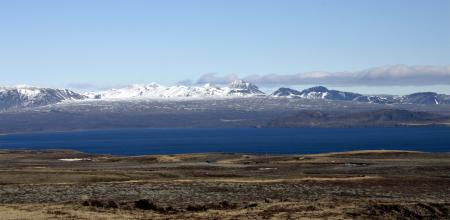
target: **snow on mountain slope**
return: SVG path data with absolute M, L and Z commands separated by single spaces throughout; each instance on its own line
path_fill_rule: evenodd
M 335 90 L 330 90 L 325 87 L 321 86 L 316 86 L 318 87 L 313 87 L 299 91 L 287 88 L 281 88 L 276 91 L 272 94 L 272 96 L 279 97 L 289 97 L 309 99 L 316 99 L 337 100 L 353 100 L 358 97 L 363 95 L 360 94 L 348 92 L 344 92 Z
M 180 85 L 172 86 L 165 86 L 154 83 L 143 85 L 133 85 L 118 89 L 113 89 L 105 91 L 86 93 L 85 95 L 92 99 L 134 99 L 138 98 L 143 99 L 190 98 L 204 98 L 247 97 L 256 97 L 266 96 L 256 85 L 241 80 L 237 80 L 226 86 L 220 87 L 207 84 L 203 86 L 184 86 Z M 317 86 L 299 91 L 288 88 L 281 88 L 267 96 L 279 98 L 283 97 L 288 98 L 319 99 L 323 100 L 344 101 L 352 101 L 383 104 L 450 104 L 450 98 L 445 95 L 433 93 L 417 93 L 403 96 L 381 95 L 365 95 L 356 93 L 332 90 L 322 86 Z
M 235 80 L 228 86 L 230 87 L 225 87 L 224 90 L 226 91 L 226 95 L 246 96 L 247 95 L 263 95 L 265 94 L 261 91 L 259 89 L 257 86 L 250 83 L 246 82 L 242 80 Z
M 141 98 L 196 98 L 219 97 L 242 96 L 247 96 L 264 95 L 264 93 L 259 90 L 258 87 L 250 83 L 238 80 L 225 87 L 218 87 L 207 84 L 203 86 L 183 86 L 179 85 L 175 86 L 164 86 L 154 83 L 143 85 L 133 85 L 123 88 L 85 94 L 89 97 L 96 99 L 118 99 Z
M 79 100 L 88 98 L 82 95 L 66 89 L 59 89 L 41 88 L 30 86 L 22 85 L 17 86 L 9 87 L 0 87 L 0 110 L 5 110 L 17 108 L 42 106 L 56 103 L 69 100 Z
M 299 91 L 293 89 L 287 88 L 280 88 L 270 95 L 276 97 L 296 98 L 311 99 L 318 99 L 340 101 L 351 101 L 372 103 L 381 104 L 427 104 L 431 105 L 436 104 L 450 104 L 450 97 L 447 95 L 430 92 L 424 92 L 416 93 L 408 95 L 401 96 L 387 95 L 364 95 L 356 93 L 339 91 L 335 90 L 330 90 L 325 87 L 321 86 L 316 86 L 318 87 L 313 87 Z
M 301 93 L 302 92 L 293 89 L 287 88 L 281 87 L 283 88 L 280 88 L 271 94 L 271 96 L 278 97 L 286 97 L 290 98 L 295 97 L 300 97 Z
M 270 95 L 265 95 L 257 86 L 247 82 L 237 80 L 227 86 L 219 87 L 208 84 L 201 86 L 164 86 L 154 83 L 143 85 L 134 85 L 123 88 L 110 90 L 99 92 L 92 92 L 82 95 L 66 89 L 59 89 L 41 88 L 29 86 L 0 87 L 0 111 L 43 106 L 73 100 L 117 100 L 140 99 L 184 99 L 188 98 L 201 99 L 233 98 L 238 97 L 263 97 L 286 98 L 296 98 L 318 100 L 347 101 L 361 102 L 381 104 L 420 104 L 425 105 L 450 104 L 450 96 L 446 95 L 429 92 L 416 93 L 402 96 L 384 95 L 365 95 L 328 89 L 322 86 L 313 87 L 299 91 L 287 88 L 281 88 Z M 96 105 L 93 101 L 91 104 Z

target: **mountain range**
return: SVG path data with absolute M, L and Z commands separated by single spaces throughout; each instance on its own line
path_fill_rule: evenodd
M 382 104 L 450 104 L 450 96 L 443 94 L 439 94 L 432 92 L 420 92 L 402 96 L 386 95 L 365 95 L 356 93 L 339 91 L 335 90 L 330 90 L 325 87 L 321 86 L 317 86 L 300 91 L 288 88 L 281 88 L 272 93 L 271 95 L 277 97 L 299 98 L 310 99 L 319 99 L 339 101 L 352 101 L 373 103 Z
M 346 101 L 370 103 L 383 104 L 422 104 L 427 105 L 446 104 L 450 104 L 450 95 L 440 94 L 432 92 L 421 92 L 403 96 L 385 95 L 366 95 L 355 93 L 327 89 L 326 87 L 320 86 L 310 88 L 300 91 L 289 88 L 280 88 L 270 94 L 266 94 L 259 89 L 256 85 L 241 80 L 237 80 L 228 85 L 220 87 L 207 84 L 200 86 L 185 86 L 181 85 L 171 86 L 165 86 L 154 83 L 143 85 L 132 85 L 127 87 L 97 92 L 78 93 L 67 89 L 61 89 L 41 88 L 29 86 L 0 87 L 0 111 L 42 106 L 64 102 L 82 100 L 106 100 L 110 101 L 119 100 L 152 99 L 208 99 L 265 97 L 270 98 L 280 98 L 337 101 Z
M 236 80 L 227 86 L 221 87 L 214 86 L 210 84 L 206 84 L 203 86 L 185 86 L 181 85 L 173 86 L 165 86 L 154 83 L 143 85 L 132 85 L 124 88 L 107 90 L 107 91 L 85 93 L 86 96 L 92 99 L 122 99 L 145 98 L 197 98 L 232 97 L 260 96 L 265 94 L 256 86 L 250 83 L 240 80 Z

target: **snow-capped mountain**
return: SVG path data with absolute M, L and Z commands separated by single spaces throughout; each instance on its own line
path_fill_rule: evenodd
M 235 80 L 228 86 L 230 87 L 223 87 L 224 91 L 226 91 L 226 95 L 242 96 L 251 95 L 263 95 L 265 94 L 261 91 L 259 89 L 256 85 L 246 82 L 242 80 Z
M 276 91 L 272 94 L 272 96 L 279 97 L 292 97 L 296 98 L 315 99 L 338 100 L 353 100 L 358 97 L 363 95 L 360 94 L 348 92 L 344 92 L 335 90 L 330 90 L 325 87 L 321 86 L 317 86 L 300 91 L 288 88 L 281 88 Z
M 264 95 L 264 93 L 259 90 L 258 87 L 250 83 L 239 80 L 236 80 L 228 86 L 222 87 L 217 87 L 210 84 L 206 84 L 202 86 L 184 86 L 180 85 L 172 86 L 165 86 L 154 83 L 143 85 L 132 85 L 124 88 L 107 90 L 108 91 L 95 92 L 84 94 L 87 96 L 94 99 L 118 99 L 141 98 L 197 98 L 220 97 L 225 97 L 248 96 L 248 97 L 260 95 Z
M 33 107 L 42 106 L 57 103 L 68 100 L 79 100 L 87 98 L 87 97 L 69 90 L 65 89 L 61 89 L 41 88 L 31 86 L 21 85 L 20 86 L 8 87 L 0 87 L 0 110 L 14 109 L 16 108 Z
M 80 94 L 67 89 L 61 89 L 41 88 L 29 86 L 0 87 L 0 111 L 32 107 L 36 107 L 68 101 L 79 100 L 107 100 L 112 101 L 117 100 L 150 99 L 188 99 L 192 98 L 197 99 L 215 99 L 245 97 L 251 98 L 252 97 L 295 98 L 300 99 L 342 101 L 349 101 L 382 104 L 424 104 L 428 105 L 445 104 L 450 104 L 450 96 L 431 92 L 424 92 L 401 96 L 385 95 L 365 95 L 328 89 L 322 86 L 313 87 L 299 91 L 288 88 L 281 88 L 269 95 L 265 95 L 257 86 L 241 80 L 237 80 L 226 86 L 221 87 L 208 84 L 201 86 L 165 86 L 154 83 L 143 85 L 132 85 L 127 87 L 98 92 L 92 92 L 84 94 Z M 95 101 L 89 104 L 95 105 Z
M 271 94 L 271 96 L 278 97 L 299 97 L 301 96 L 301 92 L 293 89 L 287 88 L 281 87 L 283 88 L 280 88 Z
M 382 104 L 450 104 L 450 96 L 431 92 L 424 92 L 401 96 L 385 95 L 364 95 L 356 93 L 346 92 L 334 90 L 330 90 L 325 87 L 321 86 L 317 86 L 300 91 L 288 88 L 280 88 L 270 95 L 276 97 L 298 98 L 309 99 L 318 99 L 340 101 L 352 101 L 373 103 Z
M 339 100 L 345 100 L 350 101 L 348 100 L 353 100 L 357 97 L 362 95 L 354 93 L 349 92 L 345 92 L 334 90 L 330 90 L 325 87 L 321 86 L 316 86 L 318 87 L 313 87 L 302 91 L 300 97 L 305 98 L 314 99 L 318 99 Z

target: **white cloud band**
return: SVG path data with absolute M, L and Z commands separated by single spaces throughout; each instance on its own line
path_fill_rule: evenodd
M 359 71 L 351 72 L 310 72 L 287 75 L 276 74 L 260 75 L 252 75 L 242 78 L 245 80 L 260 85 L 309 85 L 313 84 L 318 85 L 353 86 L 380 86 L 384 85 L 409 86 L 438 85 L 450 85 L 450 66 L 418 66 L 396 65 L 377 67 Z M 222 76 L 215 74 L 205 74 L 198 79 L 197 83 L 201 84 L 205 83 L 222 84 L 228 83 L 239 78 L 234 74 Z

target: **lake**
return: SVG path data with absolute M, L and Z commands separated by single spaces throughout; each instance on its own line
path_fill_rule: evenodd
M 267 128 L 262 129 L 252 128 L 184 129 L 127 129 L 55 132 L 29 133 L 18 134 L 0 135 L 0 149 L 70 149 L 93 153 L 120 155 L 166 154 L 214 152 L 273 154 L 300 154 L 375 149 L 415 150 L 433 152 L 450 152 L 450 127 L 383 127 L 381 128 Z

